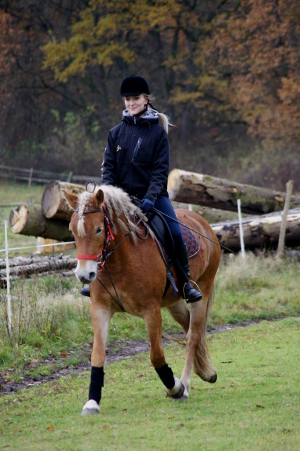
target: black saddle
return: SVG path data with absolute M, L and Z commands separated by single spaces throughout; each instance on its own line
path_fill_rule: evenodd
M 175 247 L 173 238 L 169 227 L 161 212 L 157 211 L 150 210 L 146 215 L 148 220 L 147 224 L 155 234 L 156 243 L 167 268 L 166 277 L 167 277 L 165 290 L 164 291 L 164 297 L 168 290 L 171 283 L 174 290 L 174 297 L 176 298 L 178 291 L 171 268 L 174 262 L 175 256 Z

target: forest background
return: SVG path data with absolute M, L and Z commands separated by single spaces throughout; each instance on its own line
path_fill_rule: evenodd
M 300 191 L 300 2 L 292 0 L 131 0 L 0 0 L 0 164 L 62 172 L 66 170 L 85 175 L 100 175 L 103 156 L 108 130 L 120 121 L 123 107 L 118 88 L 123 78 L 133 73 L 145 76 L 156 99 L 153 103 L 157 109 L 169 115 L 174 126 L 169 135 L 171 150 L 171 166 L 226 178 L 241 182 L 283 190 L 287 181 L 293 178 L 296 190 Z

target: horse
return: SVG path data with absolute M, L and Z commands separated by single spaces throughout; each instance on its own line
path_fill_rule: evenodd
M 220 261 L 221 251 L 216 235 L 208 223 L 197 213 L 183 209 L 176 210 L 178 220 L 192 230 L 199 244 L 200 250 L 190 261 L 190 278 L 198 284 L 204 297 L 197 302 L 190 304 L 188 309 L 181 293 L 175 297 L 172 285 L 166 290 L 166 267 L 153 235 L 146 223 L 145 215 L 122 188 L 106 185 L 96 186 L 93 193 L 86 191 L 77 196 L 71 193 L 64 192 L 68 202 L 74 210 L 69 226 L 75 238 L 77 253 L 77 266 L 74 272 L 78 280 L 90 286 L 90 310 L 94 333 L 94 339 L 91 360 L 91 374 L 89 392 L 89 399 L 83 407 L 82 415 L 97 414 L 100 410 L 101 391 L 104 384 L 104 367 L 106 354 L 105 350 L 111 317 L 117 312 L 124 312 L 144 319 L 150 342 L 150 358 L 153 366 L 166 389 L 167 395 L 176 400 L 183 400 L 189 397 L 191 369 L 204 381 L 214 383 L 217 379 L 217 375 L 210 362 L 206 341 L 206 327 L 208 315 L 214 296 L 214 280 Z M 162 342 L 162 325 L 161 308 L 166 308 L 174 319 L 180 324 L 186 336 L 186 359 L 180 379 L 174 377 L 173 372 L 166 362 Z M 174 273 L 175 284 L 178 279 Z

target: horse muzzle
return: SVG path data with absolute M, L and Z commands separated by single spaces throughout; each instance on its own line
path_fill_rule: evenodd
M 89 284 L 95 280 L 97 275 L 98 264 L 97 261 L 89 260 L 78 260 L 77 266 L 74 272 L 75 275 L 80 282 L 84 284 Z

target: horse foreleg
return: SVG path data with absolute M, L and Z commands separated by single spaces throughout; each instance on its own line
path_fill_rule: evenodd
M 102 388 L 104 385 L 104 365 L 106 354 L 105 349 L 108 333 L 110 320 L 112 316 L 112 311 L 104 309 L 95 304 L 91 303 L 91 313 L 94 331 L 94 338 L 93 349 L 91 359 L 91 363 L 92 365 L 89 392 L 89 399 L 82 409 L 82 415 L 90 415 L 99 413 L 99 405 L 101 397 Z
M 183 384 L 179 379 L 174 377 L 173 372 L 166 362 L 162 342 L 162 321 L 160 309 L 158 306 L 157 309 L 153 310 L 145 315 L 144 318 L 151 346 L 150 357 L 152 364 L 161 380 L 165 386 L 168 395 L 175 399 L 182 399 L 188 397 L 188 395 Z

